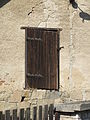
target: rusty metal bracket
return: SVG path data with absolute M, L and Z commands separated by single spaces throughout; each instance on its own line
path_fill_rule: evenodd
M 56 50 L 60 51 L 63 47 L 64 50 L 64 46 L 61 47 Z

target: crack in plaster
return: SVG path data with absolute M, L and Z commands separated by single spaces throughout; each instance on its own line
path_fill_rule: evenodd
M 32 14 L 34 12 L 35 8 L 39 6 L 45 2 L 46 1 L 42 2 L 41 2 L 32 7 L 31 11 L 27 14 L 29 15 Z

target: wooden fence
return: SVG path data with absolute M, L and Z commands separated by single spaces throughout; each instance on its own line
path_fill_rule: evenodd
M 26 108 L 22 108 L 18 111 L 17 109 L 10 110 L 6 110 L 5 112 L 0 111 L 0 120 L 60 120 L 59 117 L 61 116 L 57 115 L 59 114 L 54 112 L 54 107 L 52 103 L 51 105 L 47 106 L 49 105 L 40 106 L 37 108 L 38 107 L 34 107 L 33 106 L 32 111 L 30 107 L 25 109 Z

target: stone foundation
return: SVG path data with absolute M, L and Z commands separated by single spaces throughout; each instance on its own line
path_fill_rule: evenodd
M 60 115 L 60 120 L 90 120 L 90 110 L 88 111 L 86 111 L 73 113 L 69 114 L 71 113 L 67 114 L 69 113 L 62 115 Z
M 90 120 L 90 101 L 80 101 L 78 102 L 65 103 L 61 104 L 55 104 L 55 110 L 60 113 L 60 120 Z

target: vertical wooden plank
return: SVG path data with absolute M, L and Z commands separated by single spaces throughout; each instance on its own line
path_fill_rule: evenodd
M 27 27 L 25 30 L 25 88 L 29 88 L 29 86 L 27 80 Z
M 0 111 L 0 120 L 2 120 L 2 111 Z
M 41 29 L 39 32 L 39 36 L 41 40 L 40 42 L 39 40 L 38 47 L 38 54 L 37 52 L 38 56 L 38 73 L 43 76 L 38 78 L 37 88 L 43 88 L 43 83 L 44 79 L 43 81 L 44 76 L 43 73 L 43 68 L 42 70 L 43 66 L 42 67 L 43 63 L 43 53 L 42 55 L 43 51 L 43 46 L 42 48 L 43 44 L 43 40 L 42 37 L 43 31 Z M 42 87 L 41 85 L 42 83 Z
M 13 120 L 17 120 L 17 109 L 15 109 L 13 110 L 13 114 L 12 118 Z
M 59 75 L 60 71 L 59 73 L 60 69 L 60 65 L 59 67 L 60 61 L 60 50 L 59 52 L 60 44 L 60 31 L 57 31 L 57 47 L 58 51 L 57 52 L 58 64 L 58 78 L 57 79 L 59 80 L 56 80 L 57 84 L 56 88 L 59 90 L 60 77 L 60 73 Z
M 37 52 L 38 56 L 38 64 L 37 62 L 38 66 L 38 70 L 37 73 L 38 73 L 42 76 L 38 78 L 37 84 L 37 88 L 43 88 L 44 77 L 43 66 L 43 30 L 41 28 L 39 31 L 39 38 L 42 39 L 38 41 L 38 49 L 37 47 L 38 51 L 38 54 Z
M 24 109 L 20 109 L 20 118 L 18 119 L 23 120 L 24 120 Z
M 44 116 L 43 120 L 48 120 L 48 105 L 45 105 L 44 108 Z
M 57 31 L 56 36 L 56 51 L 55 49 L 56 55 L 56 64 L 57 62 L 56 67 L 56 76 L 55 85 L 55 89 L 59 90 L 59 79 L 60 81 L 59 77 L 60 73 L 59 75 L 59 66 L 60 68 L 59 63 L 59 54 L 58 50 L 59 46 L 59 31 Z
M 57 83 L 58 77 L 57 79 L 58 69 L 58 65 L 57 50 L 57 39 L 58 41 L 57 36 L 57 32 L 55 31 L 48 31 L 44 31 L 44 33 L 46 32 L 46 34 L 45 34 L 43 39 L 44 39 L 44 48 L 43 46 L 44 52 L 44 58 L 45 56 L 44 61 L 45 67 L 43 68 L 47 71 L 45 73 L 46 75 L 45 83 L 47 84 L 44 84 L 44 88 L 49 89 L 57 89 L 57 85 L 58 81 Z
M 57 36 L 57 32 L 55 31 L 50 31 L 49 34 L 48 43 L 49 41 L 48 45 L 49 43 L 49 48 L 48 46 L 49 52 L 48 51 L 49 57 L 49 62 L 50 66 L 49 79 L 50 77 L 49 83 L 50 89 L 57 89 L 57 85 L 58 81 L 57 83 L 58 77 L 57 78 L 58 70 L 58 63 L 57 50 L 57 39 L 58 41 Z
M 10 120 L 10 110 L 6 110 L 5 113 L 5 120 Z
M 49 90 L 50 88 L 50 55 L 51 57 L 50 53 L 51 43 L 52 35 L 51 37 L 51 32 L 47 31 L 46 37 L 47 35 L 46 39 L 47 43 L 46 50 L 47 48 L 47 54 L 46 52 L 47 56 L 47 60 L 46 64 L 47 68 L 47 85 L 46 86 Z
M 53 120 L 53 113 L 54 115 L 53 107 L 54 109 L 53 104 L 50 104 L 49 109 L 49 120 Z
M 40 66 L 41 62 L 40 64 L 40 53 L 39 49 L 40 45 L 39 45 L 42 40 L 39 39 L 41 39 L 40 34 L 40 29 L 34 29 L 34 35 L 35 33 L 34 38 L 34 46 L 35 54 L 34 52 L 35 57 L 35 61 L 34 66 L 35 64 L 34 69 L 35 67 L 35 73 L 33 74 L 41 75 Z M 39 86 L 39 81 L 40 77 L 38 76 L 34 78 L 34 88 L 38 88 Z
M 60 113 L 56 112 L 55 113 L 55 120 L 60 120 Z
M 38 114 L 38 120 L 42 120 L 42 106 L 39 106 L 39 114 L 38 112 L 39 116 Z
M 32 89 L 32 83 L 33 79 L 31 77 L 27 76 L 28 73 L 31 73 L 32 74 L 34 70 L 34 67 L 32 61 L 33 63 L 33 56 L 30 54 L 34 54 L 33 51 L 33 45 L 32 41 L 28 40 L 27 38 L 30 37 L 28 38 L 33 38 L 34 36 L 34 30 L 32 29 L 28 29 L 27 27 L 26 33 L 26 55 L 27 53 L 26 58 L 26 73 L 27 71 L 26 75 L 26 78 L 27 82 L 26 80 L 28 87 L 31 87 Z M 30 68 L 32 68 L 32 72 L 31 69 Z
M 46 66 L 47 60 L 47 53 L 46 55 L 47 51 L 47 47 L 46 49 L 47 44 L 46 37 L 46 31 L 43 31 L 43 37 L 42 35 L 43 42 L 42 51 L 43 49 L 42 54 L 42 65 L 43 63 L 42 68 L 44 79 L 41 84 L 42 84 L 42 89 L 48 88 L 47 87 L 47 64 Z
M 36 74 L 36 67 L 35 66 L 36 66 L 36 46 L 37 46 L 36 42 L 35 42 L 35 29 L 33 29 L 33 33 L 34 35 L 33 35 L 33 40 L 30 41 L 31 42 L 31 46 L 30 47 L 33 47 L 29 49 L 32 49 L 32 53 L 31 52 L 29 57 L 31 62 L 32 62 L 32 65 L 30 64 L 32 66 L 30 70 L 30 73 L 32 73 L 34 75 Z M 36 85 L 36 77 L 34 76 L 31 78 L 32 79 L 32 85 L 31 86 L 32 86 L 32 88 L 35 88 Z M 32 60 L 31 60 L 31 56 L 32 56 Z M 33 69 L 33 71 L 31 69 Z M 32 67 L 34 67 L 32 68 Z
M 5 120 L 5 113 L 3 113 L 2 116 L 2 120 Z
M 53 55 L 53 51 L 57 48 L 55 48 L 55 44 L 53 44 L 55 40 L 53 37 L 53 31 L 49 31 L 49 38 L 50 36 L 49 44 L 49 48 L 48 46 L 49 52 L 49 60 L 50 68 L 49 72 L 50 70 L 49 75 L 49 88 L 51 89 L 55 89 L 53 85 L 54 84 L 55 76 L 56 73 L 51 71 L 55 70 L 54 65 L 55 63 L 56 65 L 55 58 Z M 55 53 L 54 55 L 56 55 Z
M 27 108 L 25 112 L 25 120 L 30 120 L 30 108 Z
M 52 60 L 53 68 L 51 70 L 51 76 L 50 74 L 51 78 L 51 88 L 57 89 L 56 85 L 57 87 L 57 77 L 58 71 L 58 67 L 57 63 L 58 65 L 57 54 L 57 38 L 56 37 L 57 33 L 56 32 L 52 32 L 52 41 L 53 39 L 52 46 L 53 49 L 52 52 L 53 50 L 52 57 L 51 56 Z M 53 60 L 53 58 L 54 58 L 54 59 Z
M 33 120 L 37 120 L 37 107 L 34 107 L 33 110 Z

